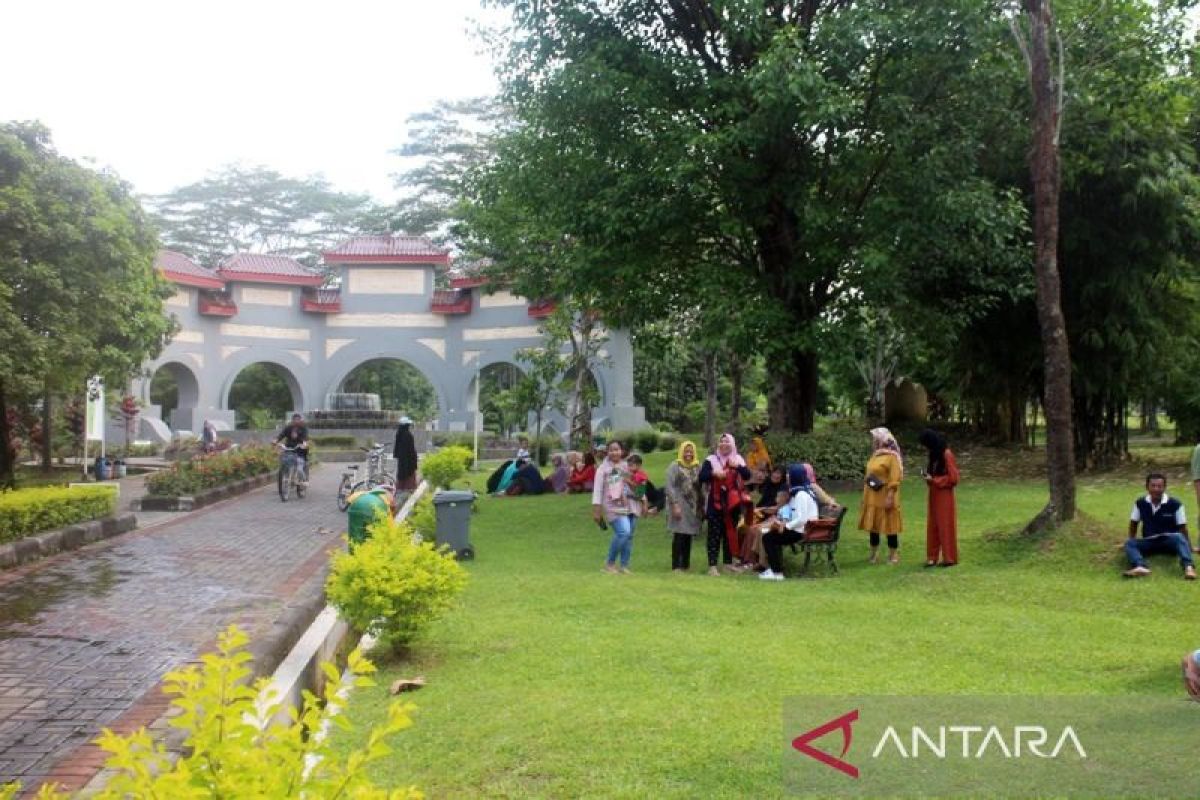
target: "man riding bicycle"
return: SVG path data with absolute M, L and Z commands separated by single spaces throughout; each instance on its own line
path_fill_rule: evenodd
M 308 432 L 301 414 L 296 413 L 292 416 L 290 425 L 285 426 L 275 441 L 275 444 L 295 449 L 300 470 L 302 484 L 306 484 L 308 480 L 307 449 L 309 445 L 308 438 Z

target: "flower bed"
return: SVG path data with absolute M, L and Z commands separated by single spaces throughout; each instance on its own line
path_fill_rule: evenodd
M 212 489 L 232 484 L 245 479 L 273 472 L 278 467 L 278 456 L 274 448 L 267 446 L 249 446 L 235 450 L 196 458 L 186 462 L 177 462 L 170 467 L 149 477 L 146 484 L 148 495 L 161 497 L 190 496 Z
M 95 486 L 74 488 L 52 487 L 24 489 L 0 494 L 0 543 L 14 541 L 42 531 L 109 516 L 115 512 L 117 504 L 117 495 L 111 487 Z

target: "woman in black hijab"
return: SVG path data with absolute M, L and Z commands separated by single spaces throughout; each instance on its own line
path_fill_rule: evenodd
M 411 429 L 413 422 L 409 417 L 404 416 L 399 420 L 399 424 L 396 434 L 393 455 L 396 461 L 397 491 L 414 491 L 417 486 L 417 455 L 414 438 Z

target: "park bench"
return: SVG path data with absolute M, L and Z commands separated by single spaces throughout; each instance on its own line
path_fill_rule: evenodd
M 806 523 L 804 538 L 792 547 L 793 552 L 804 552 L 804 561 L 799 575 L 807 574 L 813 553 L 823 551 L 832 574 L 836 575 L 839 571 L 836 561 L 836 552 L 843 520 L 848 510 L 843 505 L 834 518 L 820 518 Z

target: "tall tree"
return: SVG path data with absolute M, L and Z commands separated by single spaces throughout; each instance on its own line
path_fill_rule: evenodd
M 215 267 L 223 258 L 237 252 L 261 252 L 290 256 L 311 267 L 317 266 L 321 252 L 347 236 L 362 232 L 378 232 L 386 225 L 378 208 L 369 196 L 336 192 L 321 175 L 292 179 L 268 168 L 231 165 L 199 181 L 149 199 L 165 246 L 184 253 L 206 266 Z
M 1056 36 L 1050 0 L 1023 0 L 1023 17 L 1028 30 L 1026 34 L 1014 25 L 1014 32 L 1027 64 L 1032 100 L 1032 139 L 1029 157 L 1034 209 L 1034 242 L 1038 316 L 1043 348 L 1044 378 L 1044 406 L 1047 424 L 1047 456 L 1050 499 L 1038 520 L 1060 522 L 1072 520 L 1076 513 L 1074 440 L 1072 424 L 1071 365 L 1069 346 L 1061 301 L 1061 283 L 1058 265 L 1060 171 L 1059 146 L 1065 64 L 1060 39 L 1057 49 L 1057 61 L 1052 54 L 1051 38 Z M 1035 519 L 1035 527 L 1044 524 Z
M 158 244 L 151 226 L 127 187 L 113 176 L 88 169 L 56 154 L 47 128 L 35 123 L 0 124 L 0 337 L 6 344 L 0 351 L 0 481 L 11 484 L 13 472 L 8 446 L 7 405 L 40 397 L 48 421 L 52 396 L 82 388 L 86 375 L 103 374 L 110 386 L 122 386 L 145 361 L 158 353 L 172 330 L 172 321 L 162 313 L 162 303 L 172 290 L 153 267 Z M 53 432 L 44 424 L 41 438 L 48 443 Z
M 976 67 L 990 62 L 1001 32 L 991 4 L 980 0 L 919 4 L 827 0 L 667 3 L 636 0 L 534 4 L 509 0 L 514 32 L 504 87 L 520 128 L 506 138 L 525 170 L 514 181 L 540 181 L 560 238 L 598 252 L 593 279 L 626 306 L 635 282 L 685 281 L 702 270 L 733 271 L 742 279 L 744 298 L 760 303 L 762 323 L 781 334 L 763 341 L 763 353 L 772 365 L 771 419 L 776 428 L 810 429 L 816 405 L 820 316 L 838 297 L 876 279 L 911 255 L 904 236 L 943 217 L 951 188 L 973 213 L 1003 217 L 1012 199 L 983 182 L 966 182 L 981 144 L 976 120 L 988 117 L 989 73 Z

